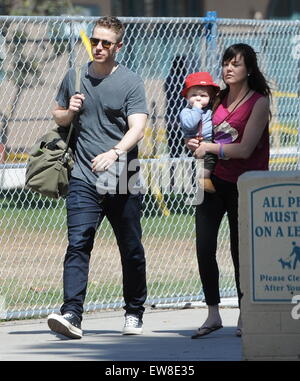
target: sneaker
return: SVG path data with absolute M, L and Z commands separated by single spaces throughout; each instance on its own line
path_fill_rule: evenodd
M 82 338 L 82 334 L 81 325 L 80 319 L 73 313 L 72 312 L 68 312 L 63 315 L 59 315 L 54 313 L 49 315 L 47 320 L 49 328 L 53 331 L 60 334 L 73 339 L 78 339 Z
M 141 318 L 139 316 L 132 314 L 125 314 L 125 322 L 123 330 L 123 335 L 137 335 L 142 334 L 142 327 L 143 323 Z

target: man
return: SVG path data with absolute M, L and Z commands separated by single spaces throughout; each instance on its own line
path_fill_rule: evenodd
M 116 61 L 115 57 L 121 48 L 124 31 L 124 25 L 115 17 L 103 17 L 96 22 L 90 42 L 94 59 L 82 68 L 81 77 L 81 93 L 74 94 L 75 70 L 70 69 L 63 80 L 56 98 L 57 104 L 53 112 L 54 120 L 61 126 L 69 126 L 72 120 L 75 124 L 75 163 L 71 176 L 66 204 L 69 243 L 64 262 L 64 302 L 60 311 L 62 315 L 52 314 L 48 316 L 48 324 L 51 330 L 71 338 L 82 338 L 81 322 L 88 278 L 89 260 L 93 246 L 96 230 L 106 215 L 114 230 L 121 256 L 123 276 L 123 293 L 125 304 L 125 323 L 122 334 L 142 334 L 142 319 L 147 292 L 146 283 L 144 250 L 141 241 L 141 198 L 140 194 L 130 193 L 129 184 L 126 192 L 119 190 L 120 186 L 113 192 L 103 194 L 96 188 L 101 175 L 118 163 L 120 157 L 127 158 L 127 165 L 138 156 L 137 144 L 143 137 L 148 113 L 146 105 L 144 85 L 140 77 Z M 128 184 L 134 172 L 128 172 L 126 167 Z

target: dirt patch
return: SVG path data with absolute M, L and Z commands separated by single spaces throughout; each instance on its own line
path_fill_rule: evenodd
M 1 265 L 0 279 L 8 299 L 16 299 L 20 309 L 25 309 L 22 299 L 26 293 L 35 292 L 38 301 L 38 296 L 43 294 L 62 293 L 62 284 L 63 262 L 67 244 L 66 234 L 49 231 L 44 232 L 33 232 L 21 232 L 12 234 L 2 240 L 0 253 Z M 143 239 L 147 264 L 147 281 L 151 292 L 158 292 L 160 295 L 151 295 L 152 299 L 166 295 L 179 295 L 197 294 L 200 288 L 199 283 L 198 266 L 196 258 L 195 242 L 193 238 L 177 239 L 169 236 L 165 237 L 148 236 Z M 98 234 L 95 240 L 90 262 L 89 284 L 91 289 L 95 288 L 95 293 L 99 292 L 99 286 L 104 285 L 113 293 L 122 286 L 122 277 L 119 251 L 114 236 L 104 237 Z M 223 246 L 219 261 L 221 276 L 232 274 L 232 267 L 227 248 Z

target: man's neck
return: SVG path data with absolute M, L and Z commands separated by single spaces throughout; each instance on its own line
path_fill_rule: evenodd
M 91 67 L 91 72 L 92 76 L 98 77 L 102 77 L 107 76 L 113 73 L 116 69 L 118 65 L 118 63 L 114 61 L 113 61 L 110 63 L 103 64 L 93 61 L 90 67 Z

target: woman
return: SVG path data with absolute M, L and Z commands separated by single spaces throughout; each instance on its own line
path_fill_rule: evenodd
M 271 92 L 263 75 L 258 67 L 256 54 L 250 46 L 245 44 L 235 44 L 226 49 L 222 59 L 222 75 L 226 88 L 221 91 L 215 107 L 213 119 L 215 139 L 214 143 L 208 142 L 200 142 L 195 139 L 189 139 L 186 143 L 188 148 L 194 151 L 194 156 L 200 160 L 207 153 L 217 154 L 219 158 L 212 179 L 217 192 L 213 194 L 205 193 L 203 203 L 196 207 L 196 236 L 198 265 L 206 302 L 208 306 L 208 317 L 192 338 L 198 338 L 222 327 L 222 322 L 219 310 L 220 297 L 218 280 L 219 276 L 216 254 L 218 232 L 222 218 L 227 213 L 230 231 L 230 237 L 231 253 L 234 266 L 239 305 L 242 297 L 239 280 L 238 223 L 238 199 L 237 180 L 242 173 L 252 170 L 268 170 L 269 152 L 269 140 L 268 125 L 270 113 L 269 103 Z M 241 337 L 241 318 L 239 318 L 236 335 Z

